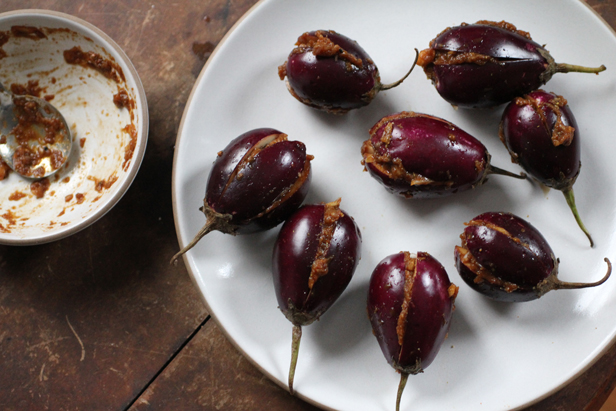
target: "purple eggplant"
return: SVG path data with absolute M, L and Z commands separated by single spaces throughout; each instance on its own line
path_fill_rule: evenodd
M 340 208 L 340 199 L 331 203 L 316 205 L 304 205 L 283 224 L 275 244 L 272 258 L 274 285 L 280 310 L 293 325 L 292 354 L 288 380 L 290 393 L 294 393 L 293 384 L 303 326 L 311 324 L 330 308 L 346 288 L 352 277 L 361 256 L 361 233 L 353 218 Z
M 540 182 L 548 187 L 562 191 L 571 210 L 579 226 L 589 239 L 591 247 L 595 244 L 581 219 L 575 203 L 573 186 L 579 174 L 581 165 L 580 156 L 580 137 L 576 121 L 564 98 L 553 93 L 538 90 L 523 97 L 517 97 L 505 108 L 499 128 L 499 136 L 511 155 L 512 161 L 519 164 L 523 169 Z
M 314 156 L 307 155 L 305 145 L 298 141 L 288 141 L 286 134 L 270 128 L 262 128 L 249 131 L 232 140 L 225 149 L 219 152 L 208 178 L 203 206 L 199 209 L 206 215 L 206 222 L 194 239 L 173 257 L 171 261 L 175 262 L 183 254 L 192 248 L 204 236 L 214 230 L 233 235 L 251 233 L 270 229 L 278 225 L 298 209 L 308 193 L 311 177 L 311 169 L 310 162 Z
M 299 37 L 295 47 L 289 55 L 285 63 L 278 67 L 278 73 L 281 80 L 287 79 L 287 88 L 296 99 L 308 106 L 334 114 L 344 114 L 353 109 L 360 108 L 369 104 L 379 91 L 390 89 L 400 84 L 411 72 L 415 64 L 403 78 L 394 83 L 385 85 L 381 83 L 378 68 L 368 54 L 354 41 L 345 36 L 330 30 L 318 30 L 305 33 Z
M 474 218 L 469 222 L 461 235 L 461 246 L 456 246 L 454 254 L 456 266 L 461 277 L 471 288 L 495 300 L 509 302 L 523 302 L 537 299 L 552 290 L 565 289 L 574 289 L 598 286 L 607 280 L 611 273 L 611 262 L 605 257 L 609 272 L 600 280 L 592 283 L 578 283 L 562 282 L 557 278 L 559 262 L 546 240 L 536 228 L 526 221 L 510 213 L 498 212 L 487 212 Z
M 374 334 L 388 363 L 401 374 L 395 410 L 399 409 L 401 396 L 409 374 L 419 374 L 432 363 L 447 336 L 454 307 L 454 303 L 459 288 L 451 282 L 443 266 L 427 252 L 419 252 L 415 257 L 408 252 L 401 252 L 384 258 L 375 268 L 370 279 L 367 308 Z
M 452 105 L 469 108 L 484 108 L 498 106 L 537 89 L 548 82 L 555 73 L 579 72 L 598 73 L 605 70 L 605 66 L 591 68 L 574 65 L 556 63 L 547 50 L 532 40 L 528 32 L 517 30 L 515 26 L 506 22 L 480 21 L 474 24 L 466 24 L 446 29 L 430 42 L 430 47 L 420 53 L 418 64 L 423 67 L 426 74 L 442 97 Z
M 367 171 L 389 191 L 407 198 L 429 198 L 447 195 L 473 188 L 484 183 L 489 174 L 501 174 L 525 179 L 525 175 L 516 175 L 491 165 L 490 156 L 485 146 L 473 137 L 448 121 L 432 116 L 410 112 L 403 112 L 384 117 L 370 129 L 370 139 L 364 142 L 361 150 L 363 158 L 362 163 Z

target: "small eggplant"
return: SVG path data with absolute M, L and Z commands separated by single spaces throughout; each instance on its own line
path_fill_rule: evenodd
M 171 262 L 176 262 L 179 257 L 196 245 L 201 238 L 210 232 L 215 230 L 234 235 L 251 233 L 270 229 L 278 225 L 298 209 L 308 193 L 311 176 L 310 162 L 314 156 L 307 155 L 305 145 L 298 141 L 288 141 L 285 133 L 269 128 L 262 128 L 246 132 L 230 142 L 224 150 L 219 152 L 208 178 L 203 206 L 199 209 L 206 215 L 206 223 L 191 242 L 187 245 L 172 258 Z
M 378 69 L 368 54 L 354 41 L 345 36 L 330 30 L 318 30 L 302 34 L 298 39 L 286 62 L 278 67 L 278 73 L 281 80 L 287 79 L 287 87 L 290 93 L 299 101 L 311 107 L 335 114 L 344 114 L 353 109 L 360 108 L 369 104 L 379 91 L 391 89 L 402 83 L 412 70 L 415 63 L 403 78 L 394 83 L 385 85 L 381 83 Z
M 459 288 L 451 282 L 443 266 L 427 252 L 419 252 L 415 257 L 408 252 L 401 252 L 385 258 L 378 264 L 373 272 L 370 280 L 367 307 L 368 315 L 375 336 L 388 363 L 402 374 L 397 395 L 396 410 L 399 410 L 401 396 L 409 374 L 419 374 L 432 363 L 447 336 L 454 307 L 454 303 Z
M 580 156 L 580 137 L 576 121 L 564 98 L 553 93 L 538 90 L 523 97 L 517 97 L 505 108 L 499 127 L 499 135 L 509 152 L 513 162 L 517 163 L 532 176 L 547 187 L 562 191 L 571 210 L 579 226 L 589 239 L 591 248 L 594 244 L 590 234 L 581 220 L 575 202 L 573 186 L 579 174 L 581 165 Z
M 578 283 L 562 282 L 557 278 L 559 262 L 546 240 L 536 228 L 526 221 L 510 213 L 498 212 L 487 212 L 474 218 L 469 222 L 461 235 L 461 246 L 456 246 L 454 254 L 456 266 L 461 277 L 471 288 L 495 300 L 509 302 L 524 302 L 537 299 L 552 290 L 584 288 L 598 286 L 607 280 L 611 273 L 611 262 L 605 257 L 609 272 L 600 280 L 592 283 Z
M 280 310 L 293 325 L 292 351 L 291 362 L 288 379 L 290 394 L 294 393 L 293 384 L 303 326 L 308 325 L 317 320 L 338 298 L 346 288 L 350 281 L 361 256 L 361 233 L 353 218 L 339 208 L 339 200 L 327 204 L 303 206 L 284 223 L 280 231 L 275 244 L 272 259 L 274 286 Z
M 389 191 L 407 198 L 429 198 L 443 196 L 470 189 L 483 184 L 489 174 L 500 174 L 524 179 L 525 175 L 516 175 L 491 165 L 489 152 L 482 143 L 450 122 L 432 116 L 410 112 L 401 112 L 381 119 L 370 129 L 370 139 L 364 142 L 361 150 L 363 158 L 362 163 L 367 171 Z
M 421 51 L 418 64 L 423 67 L 426 74 L 442 97 L 454 106 L 469 108 L 484 108 L 498 106 L 537 89 L 549 81 L 555 73 L 579 72 L 598 73 L 605 70 L 605 66 L 594 68 L 565 64 L 557 64 L 547 50 L 532 40 L 528 32 L 517 30 L 515 26 L 506 22 L 479 21 L 474 24 L 466 24 L 446 29 L 430 42 L 430 48 Z

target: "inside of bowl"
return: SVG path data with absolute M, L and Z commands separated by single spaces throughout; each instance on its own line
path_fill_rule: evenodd
M 0 242 L 17 243 L 21 240 L 47 241 L 81 229 L 103 215 L 119 198 L 127 187 L 126 180 L 134 175 L 133 163 L 137 161 L 135 153 L 139 143 L 140 112 L 137 108 L 139 101 L 135 86 L 122 64 L 95 35 L 87 35 L 72 22 L 63 22 L 53 17 L 38 16 L 30 19 L 23 17 L 0 19 L 0 83 L 17 94 L 30 94 L 46 99 L 61 112 L 70 128 L 73 140 L 73 147 L 67 163 L 54 175 L 42 180 L 30 180 L 10 171 L 0 183 Z

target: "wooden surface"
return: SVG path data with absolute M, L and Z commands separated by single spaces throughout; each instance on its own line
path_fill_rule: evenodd
M 178 247 L 171 206 L 171 171 L 175 137 L 185 104 L 195 80 L 211 51 L 236 20 L 251 7 L 255 0 L 152 1 L 110 0 L 91 2 L 72 0 L 1 0 L 0 12 L 28 8 L 44 8 L 72 14 L 99 27 L 116 41 L 130 57 L 144 83 L 150 111 L 150 132 L 147 152 L 134 184 L 117 206 L 93 226 L 69 238 L 49 244 L 29 247 L 0 246 L 0 410 L 232 410 L 308 411 L 317 409 L 294 397 L 268 380 L 233 348 L 208 315 L 184 265 L 170 266 L 168 262 Z M 533 411 L 564 410 L 599 411 L 616 383 L 616 346 L 587 372 L 558 393 L 529 408 Z M 616 28 L 616 0 L 592 0 L 589 4 Z

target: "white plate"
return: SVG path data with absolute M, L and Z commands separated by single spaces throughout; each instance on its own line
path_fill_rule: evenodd
M 402 250 L 427 251 L 441 261 L 460 290 L 448 339 L 433 364 L 423 374 L 409 378 L 401 405 L 404 410 L 508 410 L 528 406 L 567 384 L 605 352 L 615 338 L 616 278 L 595 289 L 555 291 L 532 303 L 500 304 L 489 301 L 465 285 L 454 268 L 453 251 L 466 222 L 483 211 L 510 211 L 527 219 L 544 234 L 561 260 L 561 280 L 595 281 L 606 272 L 605 256 L 615 261 L 616 234 L 614 177 L 616 168 L 612 120 L 616 104 L 616 34 L 585 4 L 576 0 L 527 1 L 492 0 L 368 1 L 340 0 L 325 2 L 266 0 L 251 10 L 220 44 L 197 81 L 184 114 L 177 140 L 173 180 L 174 210 L 180 242 L 185 245 L 205 222 L 199 211 L 209 171 L 218 151 L 239 134 L 257 127 L 274 127 L 305 143 L 313 156 L 313 182 L 307 202 L 330 201 L 342 196 L 342 207 L 357 220 L 363 235 L 363 255 L 353 280 L 339 301 L 318 322 L 305 328 L 294 386 L 300 396 L 324 408 L 347 410 L 393 410 L 399 376 L 386 362 L 370 329 L 365 306 L 368 279 L 375 265 L 385 256 Z M 385 84 L 402 76 L 414 58 L 413 48 L 425 49 L 431 39 L 448 26 L 484 19 L 509 21 L 547 47 L 557 61 L 590 66 L 607 65 L 607 71 L 598 76 L 585 74 L 556 74 L 544 89 L 566 96 L 580 126 L 582 138 L 582 172 L 575 186 L 579 210 L 597 245 L 591 250 L 559 191 L 545 192 L 535 184 L 495 175 L 482 187 L 443 199 L 409 202 L 391 195 L 362 170 L 360 148 L 369 128 L 383 116 L 406 109 L 444 117 L 480 139 L 489 148 L 496 166 L 519 172 L 496 135 L 502 108 L 486 111 L 455 110 L 441 98 L 419 68 L 400 87 L 379 94 L 370 106 L 338 118 L 306 107 L 292 98 L 276 74 L 300 34 L 311 29 L 333 29 L 354 39 L 374 58 Z M 278 229 L 261 234 L 234 237 L 214 232 L 203 239 L 184 259 L 203 296 L 210 312 L 232 342 L 273 380 L 285 387 L 290 357 L 291 325 L 278 310 L 270 272 L 271 251 Z

